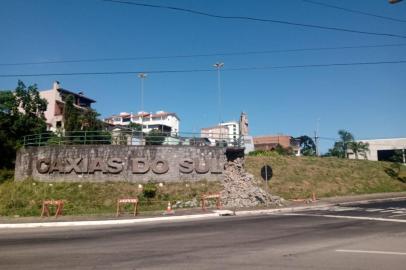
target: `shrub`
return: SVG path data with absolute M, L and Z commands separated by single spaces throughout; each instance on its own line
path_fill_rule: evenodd
M 14 171 L 9 169 L 0 169 L 0 184 L 4 182 L 9 180 L 13 180 L 14 175 Z
M 155 197 L 156 196 L 157 188 L 155 184 L 153 183 L 147 183 L 144 187 L 143 192 L 143 196 L 148 199 L 151 199 Z

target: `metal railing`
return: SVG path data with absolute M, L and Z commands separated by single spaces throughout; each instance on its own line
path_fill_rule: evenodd
M 24 146 L 68 145 L 148 145 L 177 145 L 200 146 L 236 147 L 238 148 L 243 147 L 244 142 L 240 136 L 224 134 L 210 134 L 210 136 L 205 137 L 198 133 L 192 133 L 184 132 L 180 133 L 168 132 L 156 132 L 144 133 L 140 131 L 130 130 L 114 130 L 110 131 L 100 130 L 98 131 L 81 131 L 59 132 L 49 132 L 24 136 L 23 141 Z

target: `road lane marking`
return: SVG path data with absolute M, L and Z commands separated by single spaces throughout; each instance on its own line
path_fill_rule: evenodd
M 388 216 L 391 217 L 397 217 L 406 216 L 406 212 L 405 214 L 399 214 Z
M 378 212 L 383 210 L 385 209 L 366 209 L 367 212 Z
M 401 255 L 405 256 L 406 254 L 406 253 L 402 252 L 398 252 L 382 251 L 364 250 L 347 250 L 342 249 L 338 250 L 334 250 L 337 252 L 354 253 L 359 253 L 374 254 L 391 255 Z
M 352 216 L 332 215 L 312 214 L 293 213 L 287 213 L 282 215 L 302 216 L 306 216 L 323 217 L 333 218 L 350 219 L 361 220 L 380 221 L 391 222 L 406 223 L 406 220 L 400 219 L 379 218 L 367 217 Z

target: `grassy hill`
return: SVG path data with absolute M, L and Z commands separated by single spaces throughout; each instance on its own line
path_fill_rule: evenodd
M 382 192 L 389 192 L 406 191 L 406 166 L 385 162 L 381 162 L 362 160 L 354 160 L 340 159 L 331 157 L 327 158 L 309 157 L 291 157 L 276 155 L 269 156 L 250 156 L 246 158 L 246 169 L 258 179 L 262 179 L 260 175 L 260 169 L 265 164 L 271 165 L 273 172 L 273 177 L 270 182 L 270 189 L 273 194 L 279 195 L 287 199 L 304 198 L 309 198 L 314 191 L 318 197 L 325 197 L 356 194 L 364 194 Z
M 117 198 L 133 197 L 138 196 L 141 201 L 141 213 L 150 210 L 164 210 L 168 201 L 191 201 L 199 196 L 203 193 L 220 191 L 222 187 L 219 182 L 210 182 L 204 181 L 192 183 L 185 182 L 164 184 L 161 188 L 156 182 L 144 185 L 143 189 L 138 188 L 138 184 L 125 182 L 113 183 L 41 183 L 31 179 L 20 182 L 15 182 L 11 179 L 13 171 L 0 171 L 0 216 L 39 216 L 43 199 L 62 199 L 66 200 L 65 209 L 65 215 L 114 215 Z M 270 182 L 270 189 L 273 194 L 281 196 L 287 199 L 304 198 L 309 198 L 314 191 L 319 197 L 386 192 L 406 191 L 406 166 L 383 162 L 377 162 L 361 160 L 348 160 L 333 158 L 295 157 L 280 156 L 272 154 L 272 156 L 262 157 L 246 157 L 246 170 L 255 175 L 256 179 L 264 185 L 260 175 L 260 168 L 265 164 L 271 165 L 273 169 L 273 177 Z M 194 205 L 198 204 L 196 199 Z

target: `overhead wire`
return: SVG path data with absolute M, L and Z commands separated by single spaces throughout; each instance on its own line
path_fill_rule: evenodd
M 244 16 L 232 16 L 218 15 L 197 10 L 164 5 L 159 5 L 128 1 L 120 0 L 101 0 L 101 1 L 114 3 L 147 7 L 154 8 L 164 9 L 176 11 L 184 12 L 192 14 L 204 16 L 221 19 L 241 20 L 261 22 L 282 24 L 287 25 L 324 30 L 345 32 L 361 34 L 368 35 L 381 36 L 401 38 L 405 39 L 406 36 L 397 34 L 388 33 L 372 32 L 352 29 L 346 28 L 323 26 L 323 25 L 300 23 L 282 20 L 260 18 Z
M 380 15 L 362 11 L 358 10 L 351 9 L 339 6 L 329 4 L 317 1 L 311 0 L 301 0 L 302 2 L 309 3 L 315 5 L 321 6 L 333 9 L 341 10 L 346 12 L 358 14 L 362 15 L 367 16 L 373 17 L 381 19 L 388 20 L 392 21 L 405 23 L 406 21 L 406 20 L 385 16 Z
M 53 64 L 71 63 L 102 62 L 125 61 L 145 60 L 164 59 L 192 58 L 204 57 L 221 56 L 235 56 L 254 55 L 271 54 L 278 53 L 303 52 L 339 50 L 358 49 L 376 48 L 395 47 L 402 47 L 406 46 L 406 43 L 394 43 L 392 44 L 386 44 L 364 45 L 345 46 L 327 47 L 300 48 L 286 49 L 261 50 L 255 51 L 224 52 L 220 52 L 203 54 L 182 54 L 178 55 L 156 56 L 138 56 L 122 57 L 98 58 L 76 59 L 65 59 L 59 60 L 39 61 L 23 62 L 9 63 L 0 63 L 0 66 L 19 66 L 30 65 Z
M 147 73 L 151 74 L 190 73 L 211 72 L 216 71 L 213 69 L 180 69 L 176 70 L 150 70 L 128 71 L 116 71 L 94 72 L 82 72 L 60 73 L 49 73 L 27 74 L 0 74 L 0 78 L 21 77 L 33 77 L 56 76 L 63 76 L 94 75 L 123 75 L 130 74 Z M 392 61 L 386 61 L 364 62 L 335 63 L 321 64 L 314 64 L 292 65 L 270 66 L 237 67 L 233 68 L 224 68 L 223 71 L 238 71 L 261 70 L 284 69 L 309 68 L 334 67 L 351 66 L 373 65 L 392 64 L 405 64 L 406 60 L 396 60 Z

